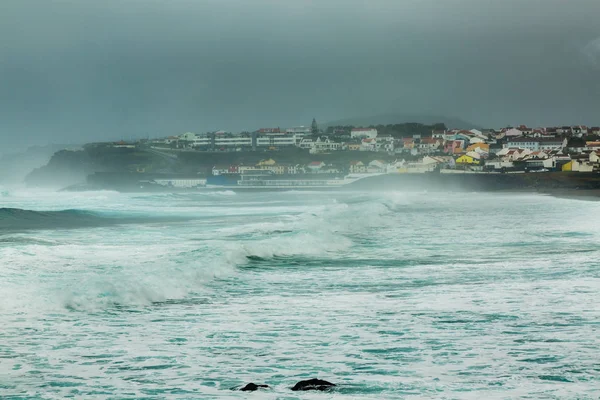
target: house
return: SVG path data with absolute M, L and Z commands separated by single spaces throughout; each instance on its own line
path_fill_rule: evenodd
M 310 136 L 312 134 L 312 130 L 311 127 L 301 126 L 298 127 L 286 128 L 285 133 L 288 135 L 295 136 L 298 143 L 306 136 Z
M 438 150 L 441 144 L 441 140 L 440 139 L 430 138 L 421 138 L 420 141 L 417 146 L 421 153 L 426 154 L 428 154 L 434 152 Z
M 475 143 L 467 147 L 466 152 L 474 151 L 486 155 L 490 153 L 490 145 L 485 143 Z
M 286 165 L 278 164 L 276 165 L 274 165 L 268 168 L 270 170 L 275 174 L 280 175 L 285 174 L 287 170 L 287 166 Z
M 212 169 L 212 175 L 216 176 L 220 175 L 229 174 L 230 166 L 228 165 L 214 165 Z
M 494 160 L 489 160 L 485 162 L 485 165 L 486 169 L 490 170 L 501 170 L 505 169 L 514 168 L 514 165 L 512 161 L 507 161 L 500 159 L 496 159 Z
M 350 167 L 349 169 L 350 173 L 366 173 L 367 171 L 367 166 L 363 163 L 360 161 L 353 161 L 350 163 Z
M 421 173 L 432 172 L 437 168 L 437 163 L 426 163 L 421 160 L 414 162 L 403 162 L 402 168 L 396 168 L 397 172 L 404 173 Z
M 503 160 L 512 162 L 522 160 L 533 152 L 528 149 L 510 148 L 506 148 L 496 154 Z
M 469 138 L 469 144 L 481 143 L 485 143 L 487 141 L 481 137 L 473 136 Z
M 510 138 L 514 138 L 523 136 L 523 132 L 515 128 L 510 128 L 503 132 L 505 137 Z
M 333 174 L 337 174 L 341 173 L 340 169 L 337 167 L 333 165 L 329 164 L 330 165 L 327 165 L 317 172 L 320 173 Z
M 359 151 L 361 148 L 361 144 L 353 143 L 349 143 L 351 144 L 347 144 L 347 150 L 352 151 Z
M 304 171 L 304 169 L 299 165 L 288 165 L 287 164 L 286 169 L 287 174 L 296 174 L 303 173 Z
M 438 167 L 447 167 L 454 168 L 455 166 L 455 161 L 453 157 L 447 156 L 426 156 L 422 159 L 422 163 L 426 165 L 430 165 L 434 166 L 434 169 Z
M 481 156 L 477 153 L 473 152 L 469 152 L 469 153 L 463 155 L 459 157 L 455 161 L 457 165 L 479 165 L 481 161 Z
M 318 172 L 323 168 L 324 168 L 326 164 L 324 162 L 320 161 L 314 161 L 307 165 L 309 171 L 313 173 L 317 173 Z
M 376 151 L 377 147 L 376 139 L 372 138 L 366 138 L 362 139 L 360 150 L 363 151 Z
M 403 148 L 408 149 L 413 149 L 415 145 L 415 140 L 412 138 L 404 138 L 402 139 L 403 143 Z
M 533 133 L 533 129 L 529 128 L 525 125 L 520 125 L 518 128 L 519 131 L 521 131 L 522 135 L 529 135 Z
M 376 143 L 376 150 L 379 151 L 393 152 L 394 150 L 394 138 L 390 135 L 386 135 L 384 136 L 378 136 L 378 137 L 374 139 Z
M 327 152 L 340 150 L 343 144 L 336 142 L 332 141 L 327 138 L 323 139 L 319 138 L 313 143 L 312 149 L 311 147 L 310 152 L 312 154 L 323 153 Z
M 353 128 L 351 131 L 351 138 L 368 138 L 373 139 L 377 137 L 377 129 L 371 128 Z
M 301 140 L 298 146 L 299 147 L 303 149 L 310 149 L 313 147 L 314 143 L 314 141 L 310 138 L 305 138 Z
M 379 173 L 386 172 L 387 168 L 387 164 L 383 161 L 379 160 L 373 160 L 368 164 L 367 171 L 370 173 Z
M 448 154 L 459 154 L 464 152 L 464 146 L 465 142 L 462 140 L 450 140 L 445 142 L 444 148 L 444 152 Z
M 586 148 L 591 149 L 600 149 L 600 141 L 587 141 L 586 144 Z
M 578 157 L 563 165 L 562 167 L 562 171 L 585 172 L 594 172 L 594 162 L 590 162 L 589 157 Z
M 600 151 L 592 151 L 589 155 L 589 161 L 597 165 L 600 164 Z
M 432 133 L 432 138 L 437 139 L 443 139 L 447 132 L 443 130 L 433 130 Z
M 481 138 L 485 139 L 486 137 L 483 133 L 482 131 L 476 129 L 472 129 L 467 132 L 469 132 L 474 135 Z

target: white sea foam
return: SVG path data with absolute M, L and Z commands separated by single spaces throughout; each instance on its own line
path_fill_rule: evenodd
M 272 391 L 251 395 L 258 398 L 286 398 L 295 395 L 288 390 L 298 380 L 316 376 L 341 384 L 336 394 L 306 393 L 301 398 L 539 398 L 592 398 L 596 389 L 597 322 L 600 318 L 598 262 L 600 229 L 591 216 L 599 211 L 600 203 L 582 203 L 531 195 L 363 193 L 286 193 L 164 195 L 105 193 L 79 194 L 70 198 L 62 194 L 40 194 L 37 199 L 19 194 L 1 202 L 12 207 L 39 210 L 86 209 L 121 215 L 180 216 L 179 220 L 102 227 L 0 234 L 0 273 L 1 375 L 2 395 L 27 395 L 60 398 L 71 396 L 119 398 L 149 397 L 240 398 L 228 388 L 252 381 L 272 385 Z

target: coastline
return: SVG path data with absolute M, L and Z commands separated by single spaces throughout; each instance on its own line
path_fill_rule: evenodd
M 591 201 L 600 201 L 600 189 L 551 189 L 547 190 L 536 191 L 538 193 L 550 196 L 557 198 L 574 200 Z

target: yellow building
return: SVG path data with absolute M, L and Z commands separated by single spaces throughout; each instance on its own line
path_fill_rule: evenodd
M 562 167 L 562 171 L 566 172 L 568 171 L 572 171 L 573 163 L 573 161 L 569 161 L 569 162 L 563 165 Z
M 479 165 L 480 164 L 480 160 L 475 158 L 472 156 L 465 154 L 458 158 L 457 157 L 456 164 L 458 164 Z

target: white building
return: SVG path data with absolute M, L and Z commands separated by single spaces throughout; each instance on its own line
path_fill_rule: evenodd
M 313 147 L 314 143 L 313 139 L 309 138 L 305 138 L 304 140 L 303 138 L 297 146 L 303 149 L 310 149 Z
M 377 149 L 377 143 L 375 138 L 363 138 L 361 142 L 360 151 L 376 151 Z
M 206 134 L 196 134 L 191 132 L 187 132 L 179 136 L 179 141 L 184 143 L 184 146 L 194 148 L 203 147 L 207 147 L 211 145 L 212 139 Z
M 283 133 L 277 134 L 270 134 L 267 136 L 258 136 L 256 140 L 256 145 L 259 147 L 279 147 L 296 146 L 296 136 Z
M 360 161 L 352 161 L 350 164 L 350 173 L 366 173 L 367 171 L 367 166 L 363 163 Z
M 248 147 L 252 146 L 252 138 L 250 137 L 238 135 L 234 135 L 230 136 L 215 136 L 215 146 L 218 150 L 220 148 L 239 147 Z
M 310 151 L 312 154 L 329 152 L 334 151 L 340 150 L 343 144 L 332 141 L 328 139 L 323 140 L 319 137 L 312 145 Z
M 319 172 L 326 164 L 323 162 L 316 161 L 312 162 L 307 166 L 310 172 L 315 173 Z
M 531 151 L 550 150 L 555 150 L 563 148 L 566 144 L 566 140 L 554 138 L 509 138 L 507 142 L 504 147 L 507 148 L 513 148 L 526 149 Z
M 373 139 L 377 137 L 377 130 L 373 128 L 353 128 L 351 132 L 351 138 L 368 138 Z
M 377 151 L 380 151 L 393 152 L 395 147 L 394 146 L 394 139 L 393 137 L 388 135 L 389 136 L 383 136 L 377 137 L 374 139 L 376 144 L 375 145 Z
M 370 173 L 378 173 L 387 172 L 387 164 L 384 162 L 380 160 L 373 160 L 368 164 L 367 171 Z
M 296 145 L 299 145 L 302 140 L 307 136 L 308 136 L 312 135 L 312 131 L 310 127 L 302 126 L 297 127 L 287 128 L 285 132 L 289 135 L 294 135 L 296 138 Z
M 512 129 L 509 129 L 504 132 L 505 136 L 509 138 L 520 137 L 523 135 L 523 132 L 515 128 L 510 128 Z

